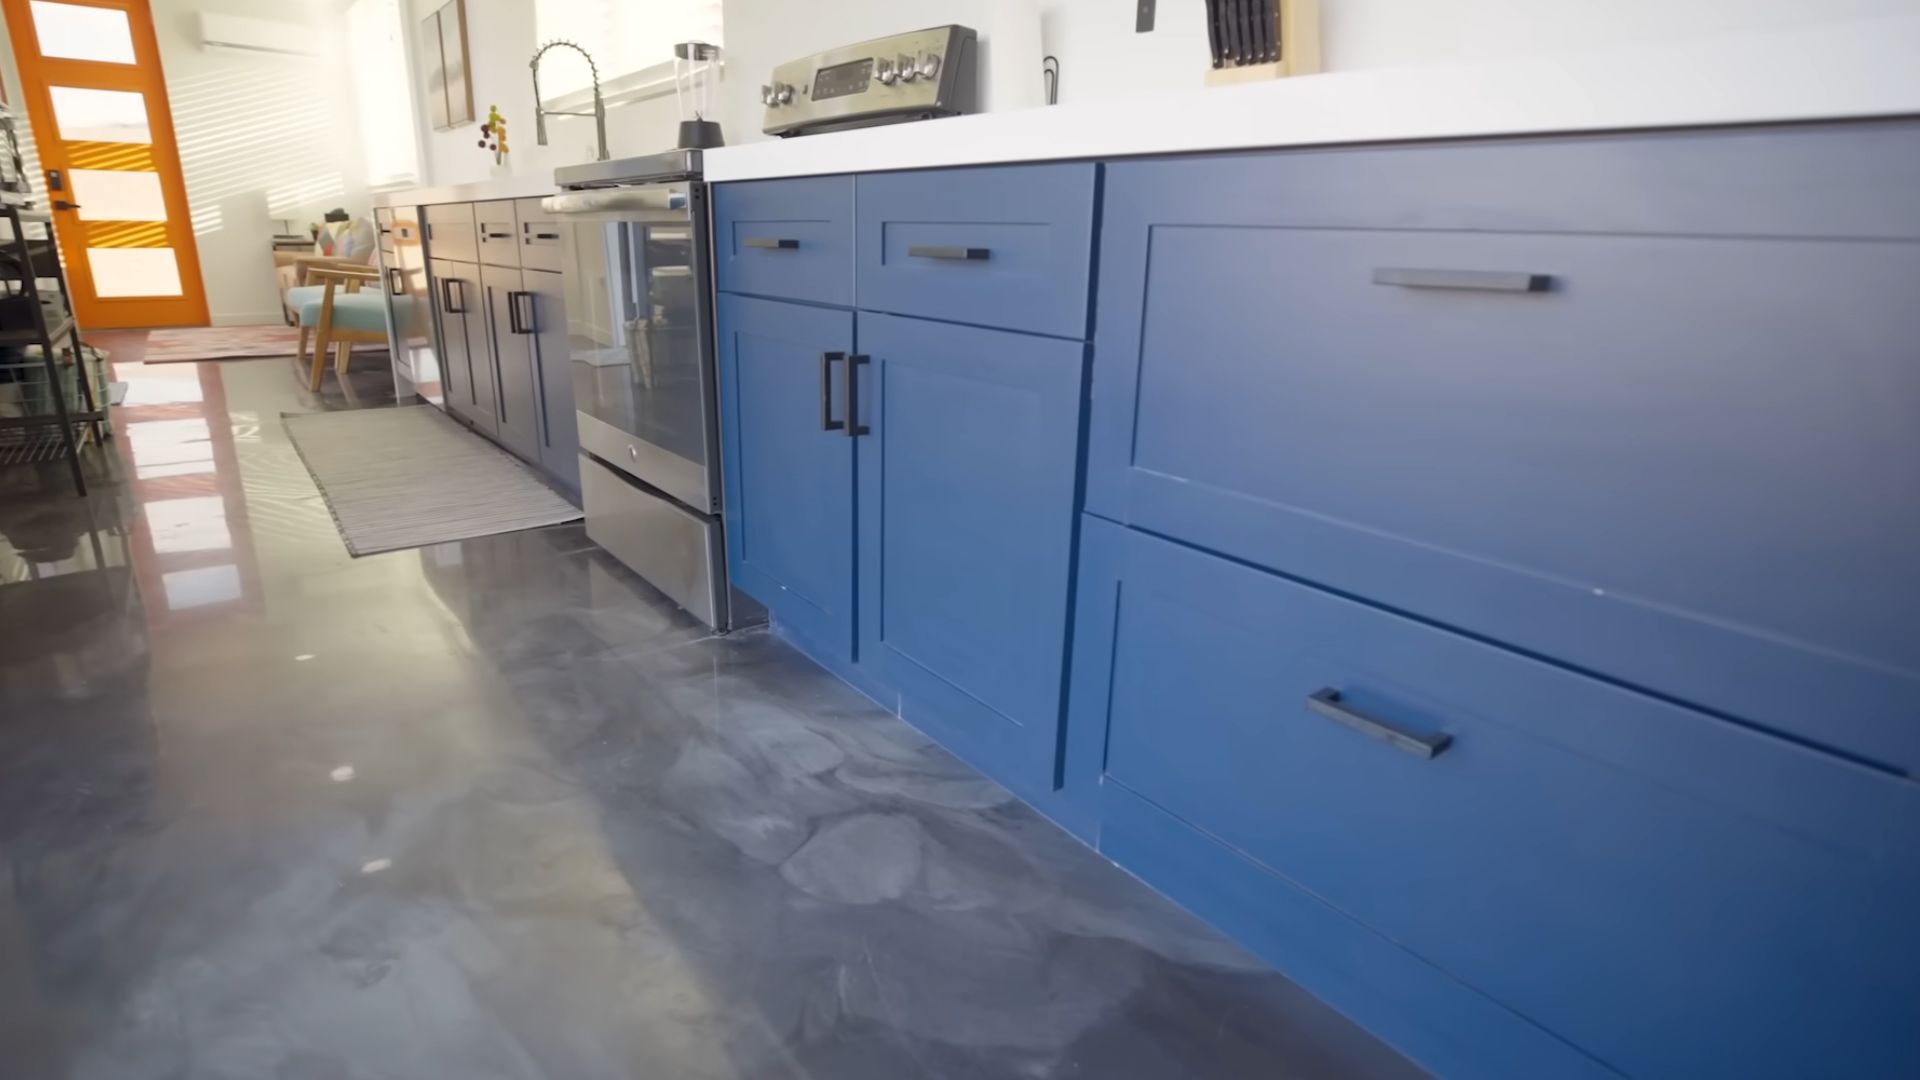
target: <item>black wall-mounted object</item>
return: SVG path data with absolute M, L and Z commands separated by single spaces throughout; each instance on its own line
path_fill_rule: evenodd
M 1150 32 L 1154 29 L 1156 10 L 1156 0 L 1136 0 L 1136 33 L 1143 33 Z

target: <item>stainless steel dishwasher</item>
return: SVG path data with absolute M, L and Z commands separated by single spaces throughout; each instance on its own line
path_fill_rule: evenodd
M 736 607 L 757 607 L 728 588 L 721 500 L 707 199 L 698 150 L 567 167 L 555 172 L 562 193 L 546 198 L 543 207 L 562 223 L 569 348 L 578 416 L 582 495 L 588 534 L 593 540 L 708 625 L 724 631 L 736 624 Z

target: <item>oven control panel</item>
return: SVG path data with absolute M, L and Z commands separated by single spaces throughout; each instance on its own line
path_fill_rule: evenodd
M 977 34 L 972 29 L 950 24 L 833 49 L 778 66 L 760 90 L 766 113 L 762 130 L 768 134 L 788 136 L 898 121 L 964 114 L 975 110 Z

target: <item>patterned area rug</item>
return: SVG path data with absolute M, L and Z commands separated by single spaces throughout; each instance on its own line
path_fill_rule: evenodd
M 147 332 L 146 349 L 141 361 L 149 364 L 267 357 L 292 357 L 297 352 L 299 333 L 298 328 L 281 325 L 252 325 L 248 326 L 158 329 Z M 355 344 L 354 352 L 384 352 L 386 346 L 373 342 Z
M 421 406 L 282 415 L 289 435 L 329 507 L 349 552 L 359 556 L 580 520 L 582 512 L 553 491 L 510 455 L 441 414 L 435 407 Z

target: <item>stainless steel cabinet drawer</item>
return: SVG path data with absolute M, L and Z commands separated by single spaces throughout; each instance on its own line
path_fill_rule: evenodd
M 1784 1078 L 1820 1075 L 1920 1075 L 1920 965 L 1920 868 L 1920 788 L 1903 780 L 1149 535 L 1090 518 L 1083 530 L 1071 726 L 1106 733 L 1105 780 L 1242 854 L 1628 1076 Z
M 479 262 L 510 269 L 521 266 L 521 241 L 514 200 L 495 200 L 473 204 L 476 226 Z
M 1087 338 L 1096 170 L 1093 164 L 1065 164 L 860 175 L 856 180 L 857 235 L 856 294 L 860 309 L 913 315 L 1072 338 Z
M 713 195 L 715 276 L 720 291 L 849 307 L 853 305 L 853 177 L 842 176 L 717 184 Z
M 423 207 L 429 258 L 478 263 L 478 240 L 473 203 L 431 204 Z
M 515 212 L 519 226 L 520 263 L 524 268 L 560 272 L 563 266 L 563 239 L 562 228 L 556 217 L 542 208 L 542 198 L 529 198 L 516 201 Z

